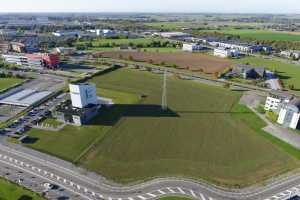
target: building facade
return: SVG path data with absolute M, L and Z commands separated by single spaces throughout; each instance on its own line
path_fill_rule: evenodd
M 227 48 L 215 48 L 214 51 L 214 56 L 220 57 L 222 58 L 235 57 L 239 57 L 240 53 L 236 50 L 234 50 Z
M 273 90 L 273 91 L 270 92 L 266 100 L 264 108 L 267 111 L 272 111 L 276 113 L 279 113 L 281 108 L 284 106 L 282 105 L 288 104 L 294 97 L 293 95 L 283 92 Z
M 299 118 L 300 120 L 300 101 L 299 99 L 295 99 L 290 102 L 291 103 L 286 104 L 281 108 L 277 122 L 287 128 L 295 129 L 299 129 L 300 127 Z
M 184 43 L 182 49 L 184 51 L 189 52 L 193 52 L 203 50 L 203 47 L 200 45 L 199 45 L 192 43 L 193 44 Z
M 96 87 L 95 85 L 87 84 L 70 84 L 69 86 L 72 103 L 72 106 L 78 108 L 83 108 L 89 105 L 90 104 L 98 104 L 98 102 L 96 94 Z
M 60 62 L 59 56 L 55 54 L 2 54 L 2 58 L 8 63 L 15 64 L 23 67 L 36 68 L 57 68 Z

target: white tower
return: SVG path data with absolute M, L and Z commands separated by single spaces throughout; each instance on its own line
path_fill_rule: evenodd
M 98 102 L 96 94 L 96 89 L 95 85 L 89 84 L 69 84 L 71 98 L 72 102 L 72 106 L 78 108 L 83 108 L 90 104 L 97 104 Z
M 167 106 L 167 71 L 166 69 L 163 76 L 163 80 L 162 93 L 162 106 L 161 104 L 162 110 L 166 111 L 168 107 Z

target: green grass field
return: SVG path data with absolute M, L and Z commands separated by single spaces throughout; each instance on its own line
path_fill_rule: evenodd
M 267 40 L 286 41 L 300 41 L 300 33 L 299 35 L 290 33 L 282 33 L 268 30 L 264 30 L 246 29 L 226 29 L 222 30 L 203 30 L 206 32 L 210 32 L 214 31 L 227 34 L 238 35 L 242 38 L 250 39 L 263 40 Z
M 0 91 L 8 88 L 13 86 L 13 85 L 21 83 L 22 81 L 21 79 L 13 78 L 0 78 Z
M 67 125 L 63 130 L 63 132 L 41 131 L 36 129 L 32 129 L 29 134 L 32 141 L 37 141 L 32 144 L 27 145 L 33 148 L 56 156 L 61 158 L 72 162 L 75 161 L 82 152 L 97 139 L 104 137 L 105 133 L 111 129 L 112 125 L 102 123 L 108 121 L 120 112 L 119 109 L 116 109 L 107 111 L 105 110 L 100 113 L 99 118 L 94 120 L 90 126 L 79 127 Z M 113 99 L 115 103 L 122 103 L 126 104 L 135 103 L 139 100 L 138 96 L 134 94 L 119 92 L 98 88 L 97 91 L 97 95 L 102 96 L 108 97 Z M 62 150 L 62 152 L 57 152 L 58 148 Z M 50 121 L 52 124 L 54 123 L 51 119 Z M 68 145 L 66 145 L 66 141 L 68 141 Z
M 91 124 L 83 127 L 76 127 L 68 126 L 62 131 L 54 134 L 38 130 L 30 130 L 29 135 L 39 140 L 35 143 L 29 146 L 72 161 L 76 160 L 79 165 L 99 173 L 118 182 L 129 182 L 164 176 L 181 176 L 206 180 L 218 184 L 232 186 L 243 186 L 264 180 L 268 177 L 279 174 L 298 167 L 298 161 L 287 153 L 290 149 L 279 143 L 278 146 L 272 144 L 272 139 L 265 136 L 260 130 L 265 124 L 253 113 L 241 106 L 237 105 L 241 94 L 237 92 L 231 92 L 225 89 L 172 78 L 168 79 L 168 103 L 169 109 L 166 113 L 160 110 L 161 92 L 161 77 L 147 72 L 132 71 L 125 69 L 121 69 L 92 79 L 97 86 L 105 89 L 98 93 L 107 96 L 112 92 L 120 98 L 119 92 L 124 95 L 121 99 L 134 99 L 129 101 L 120 101 L 111 109 L 104 110 Z M 137 96 L 142 94 L 145 98 L 138 104 L 132 104 L 138 102 Z M 85 149 L 94 144 L 93 148 L 86 152 Z M 127 94 L 137 94 L 133 97 L 128 98 Z
M 24 199 L 29 200 L 40 200 L 45 199 L 41 197 L 28 190 L 22 188 L 18 186 L 3 179 L 0 179 L 0 199 L 3 200 L 20 200 Z
M 103 46 L 104 44 L 108 44 L 117 46 L 122 45 L 127 45 L 131 44 L 136 45 L 142 44 L 145 45 L 149 44 L 154 41 L 159 41 L 163 42 L 168 40 L 164 39 L 154 38 L 145 38 L 127 39 L 110 39 L 100 38 L 102 39 L 97 39 L 92 41 L 93 46 L 96 47 Z M 78 42 L 75 44 L 85 44 L 88 42 Z
M 145 52 L 143 51 L 150 52 L 179 52 L 183 50 L 176 48 L 141 48 L 136 50 L 139 51 Z M 89 48 L 88 52 L 89 51 L 90 52 L 107 51 L 120 51 L 120 49 L 118 48 L 98 48 L 94 47 L 96 48 Z
M 272 71 L 276 70 L 278 75 L 281 79 L 286 87 L 288 87 L 289 83 L 294 85 L 296 90 L 295 89 L 294 93 L 300 95 L 300 66 L 298 65 L 290 64 L 274 60 L 261 58 L 255 57 L 244 57 L 246 58 L 232 60 L 236 63 L 240 63 L 244 64 L 249 63 L 250 65 L 257 66 L 265 67 L 270 70 Z

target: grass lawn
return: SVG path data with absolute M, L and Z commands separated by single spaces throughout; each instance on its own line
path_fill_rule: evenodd
M 25 199 L 36 200 L 40 200 L 45 199 L 30 191 L 18 186 L 3 179 L 0 179 L 0 199 L 3 200 L 20 200 Z
M 121 111 L 119 109 L 107 110 L 103 109 L 100 114 L 98 118 L 94 120 L 91 124 L 87 126 L 79 127 L 67 125 L 62 131 L 58 132 L 47 131 L 43 131 L 36 129 L 30 130 L 29 135 L 31 139 L 35 143 L 29 144 L 25 144 L 32 148 L 57 156 L 61 158 L 72 162 L 76 160 L 81 153 L 97 139 L 101 139 L 105 134 L 113 126 L 105 122 L 110 120 Z M 122 103 L 127 104 L 134 103 L 138 101 L 137 95 L 122 92 L 118 92 L 99 88 L 97 90 L 97 95 L 107 97 L 113 99 L 115 103 Z M 46 122 L 54 123 L 52 119 L 47 119 Z M 68 141 L 68 145 L 66 145 L 66 141 Z M 62 151 L 57 151 L 59 149 Z
M 207 32 L 215 31 L 218 32 L 227 34 L 238 35 L 242 38 L 249 38 L 259 40 L 268 40 L 287 41 L 300 41 L 300 35 L 289 33 L 282 33 L 268 30 L 264 30 L 246 29 L 225 29 L 223 30 L 208 30 Z
M 178 52 L 182 51 L 181 49 L 173 48 L 139 48 L 141 49 L 137 49 L 136 51 L 149 52 Z M 88 51 L 91 52 L 108 51 L 120 51 L 120 49 L 118 48 L 110 48 L 92 47 L 94 48 L 89 48 Z
M 282 144 L 274 145 L 272 138 L 265 137 L 263 132 L 259 132 L 265 124 L 253 113 L 241 106 L 236 105 L 240 97 L 240 93 L 231 91 L 218 87 L 209 86 L 194 82 L 179 80 L 175 78 L 168 78 L 168 111 L 162 112 L 160 108 L 161 96 L 161 77 L 155 74 L 124 69 L 117 70 L 90 80 L 105 90 L 99 90 L 98 94 L 107 94 L 111 92 L 120 91 L 124 94 L 143 94 L 144 98 L 138 104 L 134 104 L 120 101 L 110 109 L 106 110 L 88 126 L 80 127 L 67 127 L 61 132 L 56 134 L 32 130 L 29 134 L 39 139 L 31 147 L 46 151 L 69 160 L 76 160 L 79 165 L 119 182 L 130 182 L 154 177 L 169 176 L 187 177 L 209 181 L 217 184 L 237 187 L 251 184 L 298 167 L 300 161 L 286 153 L 295 150 L 282 148 Z M 95 145 L 78 160 L 78 155 L 94 141 L 96 141 Z
M 266 67 L 268 69 L 272 71 L 276 70 L 277 71 L 277 75 L 281 78 L 286 88 L 289 84 L 293 84 L 294 85 L 296 90 L 294 92 L 299 95 L 300 95 L 300 66 L 298 65 L 290 64 L 274 60 L 261 58 L 257 57 L 244 57 L 246 58 L 232 60 L 234 61 L 233 62 L 245 64 L 246 63 L 247 63 L 251 64 L 249 65 Z
M 167 39 L 153 38 L 145 38 L 127 39 L 111 39 L 99 38 L 101 39 L 96 39 L 92 41 L 92 43 L 93 47 L 97 47 L 102 46 L 106 44 L 110 44 L 110 46 L 115 45 L 113 46 L 128 45 L 130 44 L 135 45 L 140 45 L 138 44 L 146 45 L 150 44 L 154 41 L 162 41 L 160 42 L 168 41 Z M 79 42 L 75 43 L 78 45 L 80 44 L 84 44 L 88 43 L 84 41 L 83 42 Z
M 21 83 L 23 80 L 15 78 L 0 78 L 0 91 L 8 88 L 13 86 L 13 85 Z
M 57 127 L 63 124 L 64 123 L 60 122 L 53 118 L 47 118 L 40 123 L 41 124 L 47 125 L 45 124 L 47 124 L 54 127 Z

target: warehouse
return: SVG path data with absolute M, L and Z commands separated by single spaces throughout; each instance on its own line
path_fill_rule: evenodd
M 51 92 L 47 91 L 40 91 L 29 89 L 24 89 L 20 87 L 21 88 L 16 88 L 0 96 L 0 104 L 3 104 L 21 106 L 28 107 L 38 102 L 51 94 Z

